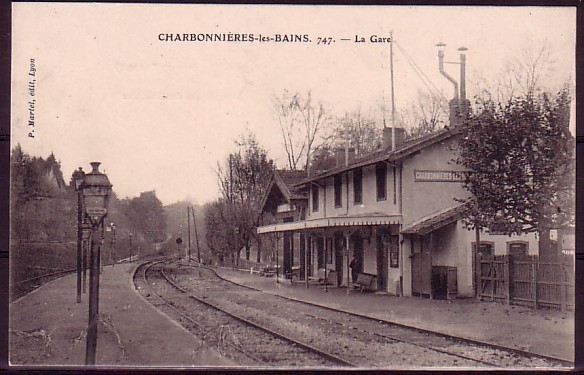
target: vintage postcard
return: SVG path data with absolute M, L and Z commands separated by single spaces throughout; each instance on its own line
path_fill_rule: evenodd
M 102 368 L 377 369 L 569 369 L 574 367 L 575 102 L 576 7 L 369 6 L 62 3 L 17 2 L 12 5 L 12 55 L 9 363 L 16 368 L 97 366 Z

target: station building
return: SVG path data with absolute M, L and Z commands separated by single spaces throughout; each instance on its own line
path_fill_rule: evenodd
M 349 263 L 352 258 L 356 259 L 359 272 L 373 277 L 375 291 L 395 295 L 440 298 L 473 297 L 477 292 L 476 272 L 479 255 L 519 254 L 528 255 L 538 254 L 536 235 L 510 236 L 485 231 L 481 233 L 478 253 L 475 244 L 475 232 L 467 230 L 462 221 L 464 207 L 457 200 L 468 195 L 462 184 L 461 167 L 454 162 L 460 127 L 453 126 L 411 141 L 404 140 L 404 129 L 385 128 L 383 133 L 384 145 L 380 151 L 357 158 L 351 150 L 347 150 L 338 157 L 337 166 L 327 171 L 299 179 L 301 174 L 288 171 L 276 171 L 265 197 L 262 212 L 269 217 L 267 223 L 257 228 L 257 233 L 271 237 L 283 256 L 282 273 L 303 280 L 316 277 L 325 268 L 337 286 L 348 287 L 351 283 Z M 395 148 L 391 149 L 393 136 Z
M 304 172 L 275 171 L 262 205 L 263 224 L 257 228 L 257 233 L 272 240 L 276 261 L 282 268 L 281 273 L 293 279 L 305 280 L 307 287 L 310 279 L 326 280 L 337 286 L 350 288 L 353 283 L 351 260 L 355 259 L 355 267 L 364 280 L 371 280 L 370 288 L 378 293 L 444 299 L 474 296 L 513 303 L 527 303 L 534 306 L 574 306 L 574 295 L 573 230 L 557 234 L 558 256 L 539 256 L 538 241 L 534 233 L 518 236 L 509 236 L 493 228 L 481 230 L 479 247 L 476 234 L 464 226 L 465 207 L 459 202 L 470 194 L 463 186 L 463 168 L 455 162 L 462 126 L 470 110 L 470 102 L 466 99 L 464 47 L 461 47 L 460 85 L 443 71 L 443 51 L 439 50 L 439 70 L 453 84 L 456 93 L 450 103 L 450 118 L 448 127 L 416 139 L 406 140 L 404 128 L 383 128 L 381 149 L 370 154 L 357 156 L 348 148 L 336 154 L 337 165 L 329 170 L 309 175 Z

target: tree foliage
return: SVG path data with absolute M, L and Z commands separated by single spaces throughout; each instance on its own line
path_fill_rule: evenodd
M 331 135 L 329 139 L 330 148 L 335 149 L 343 147 L 347 144 L 351 147 L 355 149 L 356 155 L 363 155 L 377 150 L 381 145 L 381 129 L 372 117 L 364 114 L 359 109 L 358 111 L 347 113 L 343 116 L 338 118 L 334 121 L 334 127 Z
M 496 228 L 508 234 L 518 234 L 530 232 L 542 232 L 554 228 L 572 225 L 574 221 L 574 201 L 575 149 L 574 140 L 568 129 L 569 121 L 570 95 L 565 89 L 553 97 L 547 94 L 525 96 L 511 99 L 503 105 L 499 105 L 490 100 L 478 101 L 476 114 L 472 115 L 463 129 L 459 144 L 459 155 L 457 162 L 471 171 L 466 174 L 464 186 L 471 194 L 469 198 L 463 200 L 470 208 L 467 224 L 472 227 Z
M 248 254 L 253 242 L 260 240 L 256 237 L 255 230 L 261 218 L 259 214 L 261 202 L 273 172 L 274 164 L 272 160 L 268 158 L 267 152 L 257 142 L 254 134 L 249 134 L 237 143 L 238 151 L 230 154 L 224 164 L 218 166 L 218 172 L 219 182 L 222 198 L 205 207 L 206 238 L 209 249 L 217 254 L 223 255 L 239 251 L 244 247 Z
M 148 191 L 140 193 L 139 197 L 128 199 L 124 199 L 121 203 L 122 209 L 125 214 L 130 220 L 138 231 L 142 233 L 148 242 L 160 242 L 166 239 L 166 218 L 162 203 L 157 197 L 155 191 Z
M 75 235 L 76 210 L 76 196 L 73 191 L 67 188 L 63 179 L 60 164 L 52 153 L 45 160 L 41 157 L 32 157 L 23 151 L 20 145 L 16 145 L 12 151 L 10 163 L 11 177 L 10 191 L 11 195 L 10 207 L 11 211 L 11 238 L 16 239 L 39 241 L 63 241 Z

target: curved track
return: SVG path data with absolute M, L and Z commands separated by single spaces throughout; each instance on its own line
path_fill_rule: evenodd
M 255 323 L 191 294 L 166 276 L 163 269 L 159 267 L 164 262 L 147 262 L 137 268 L 134 277 L 134 282 L 137 288 L 143 292 L 147 290 L 146 297 L 157 307 L 172 312 L 173 317 L 177 317 L 181 323 L 187 322 L 185 327 L 194 334 L 205 338 L 205 340 L 225 355 L 229 356 L 236 360 L 243 360 L 244 365 L 289 367 L 290 366 L 322 366 L 326 367 L 345 366 L 355 366 L 354 364 L 323 351 L 317 349 L 306 343 L 285 336 L 265 326 Z M 185 305 L 176 297 L 180 294 L 188 299 L 189 303 Z M 156 295 L 156 301 L 152 301 L 152 292 Z M 198 319 L 193 315 L 204 316 L 204 319 Z M 171 286 L 174 290 L 169 292 L 166 286 Z M 193 313 L 196 307 L 197 313 Z M 160 283 L 165 280 L 165 284 Z
M 183 305 L 182 309 L 192 310 L 194 302 L 228 315 L 239 322 L 238 330 L 242 327 L 253 327 L 275 337 L 291 346 L 315 353 L 329 361 L 318 366 L 360 366 L 369 367 L 406 366 L 424 367 L 428 366 L 447 367 L 496 367 L 543 368 L 571 366 L 570 362 L 555 358 L 545 357 L 519 350 L 501 347 L 418 329 L 309 303 L 260 291 L 220 278 L 214 270 L 182 264 L 171 264 L 163 266 L 158 262 L 158 280 L 162 280 L 191 301 L 189 308 Z M 268 358 L 261 363 L 274 364 L 272 360 Z M 240 336 L 247 341 L 248 332 Z M 149 264 L 148 268 L 154 271 L 154 264 Z M 252 353 L 258 353 L 257 349 L 252 349 Z M 145 280 L 145 285 L 152 284 Z M 256 366 L 258 358 L 254 358 Z

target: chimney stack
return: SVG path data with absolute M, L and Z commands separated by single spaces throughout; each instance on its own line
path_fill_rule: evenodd
M 387 150 L 391 150 L 392 146 L 392 127 L 383 127 L 383 149 Z M 405 129 L 397 126 L 394 130 L 395 134 L 395 145 L 397 149 L 404 141 L 405 137 Z
M 337 147 L 335 150 L 335 166 L 337 167 L 341 166 L 345 166 L 349 164 L 353 161 L 354 161 L 356 154 L 355 148 L 353 147 Z
M 469 50 L 465 47 L 460 47 L 458 50 L 460 54 L 460 62 L 448 62 L 448 63 L 460 65 L 460 98 L 459 95 L 459 89 L 458 82 L 444 71 L 444 47 L 447 46 L 443 43 L 437 43 L 438 50 L 439 68 L 440 73 L 452 83 L 454 87 L 454 98 L 449 102 L 450 116 L 450 123 L 452 127 L 462 125 L 469 115 L 470 109 L 470 102 L 466 97 L 466 52 Z

